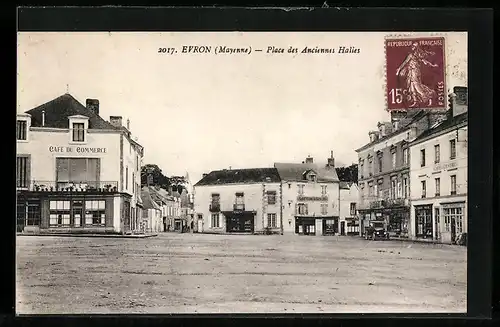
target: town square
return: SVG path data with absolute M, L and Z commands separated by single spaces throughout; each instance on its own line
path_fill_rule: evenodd
M 468 122 L 467 33 L 318 33 L 164 33 L 25 33 L 18 34 L 18 102 L 16 126 L 16 310 L 17 314 L 182 313 L 464 313 L 467 309 L 468 188 Z M 217 55 L 225 44 L 232 48 L 253 49 Z M 180 51 L 200 44 L 208 51 Z M 284 51 L 289 48 L 310 49 L 306 51 Z M 100 51 L 89 52 L 98 43 Z

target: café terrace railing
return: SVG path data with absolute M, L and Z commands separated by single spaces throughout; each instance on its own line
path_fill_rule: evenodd
M 57 181 L 49 181 L 33 180 L 27 182 L 21 181 L 17 181 L 16 189 L 38 192 L 118 192 L 118 181 L 63 181 L 65 182 Z

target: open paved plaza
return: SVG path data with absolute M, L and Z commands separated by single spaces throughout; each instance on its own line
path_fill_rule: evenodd
M 20 314 L 106 313 L 286 313 L 401 312 L 466 312 L 466 248 L 457 246 L 388 241 L 367 241 L 358 237 L 340 236 L 323 237 L 286 235 L 279 236 L 182 234 L 169 233 L 150 238 L 137 239 L 31 236 L 17 236 L 16 312 Z

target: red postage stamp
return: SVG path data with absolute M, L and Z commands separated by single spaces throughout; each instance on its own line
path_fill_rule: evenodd
M 426 37 L 422 38 L 408 38 L 386 39 L 385 43 L 386 51 L 386 87 L 387 107 L 388 111 L 397 110 L 420 109 L 445 109 L 447 105 L 446 94 L 445 61 L 445 41 L 443 37 Z

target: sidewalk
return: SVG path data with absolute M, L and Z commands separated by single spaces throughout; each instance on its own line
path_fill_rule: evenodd
M 77 234 L 55 233 L 17 233 L 16 236 L 40 236 L 63 237 L 79 237 L 110 238 L 144 238 L 155 237 L 159 234 L 132 234 L 128 235 L 116 234 L 89 234 L 81 233 Z

